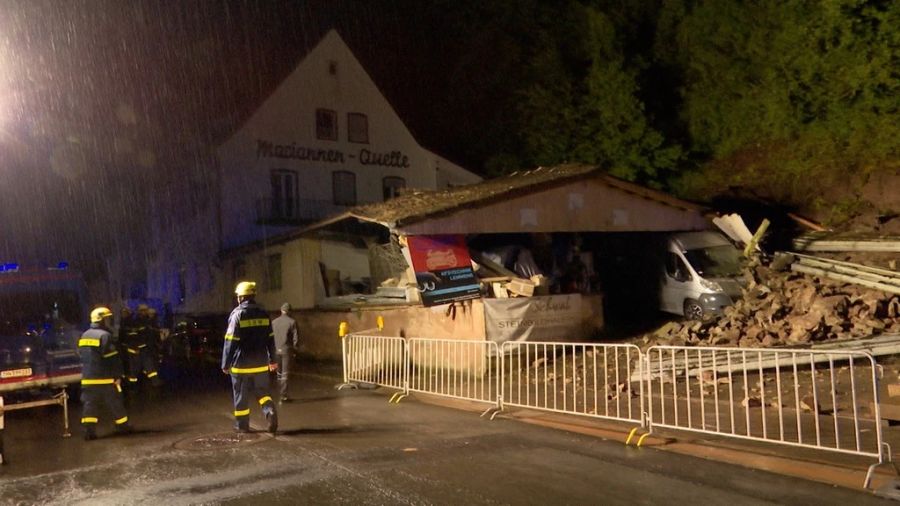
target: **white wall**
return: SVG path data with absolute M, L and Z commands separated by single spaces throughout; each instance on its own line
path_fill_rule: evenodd
M 322 261 L 329 269 L 335 269 L 340 271 L 340 278 L 343 280 L 349 278 L 355 281 L 361 280 L 362 278 L 371 276 L 368 253 L 367 249 L 354 247 L 350 243 L 334 241 L 321 241 Z
M 383 198 L 383 178 L 389 176 L 403 177 L 408 188 L 435 189 L 439 187 L 436 167 L 439 163 L 456 180 L 464 173 L 478 177 L 421 148 L 361 65 L 335 31 L 330 31 L 235 135 L 219 148 L 218 155 L 222 171 L 223 223 L 225 248 L 286 232 L 286 227 L 261 227 L 256 224 L 256 201 L 271 197 L 270 172 L 276 168 L 297 171 L 300 181 L 300 199 L 320 200 L 324 208 L 332 207 L 332 172 L 349 171 L 356 174 L 357 203 L 381 202 Z M 338 141 L 316 139 L 315 115 L 318 108 L 334 110 L 337 115 Z M 368 119 L 369 143 L 351 143 L 347 136 L 347 113 L 364 113 Z M 323 150 L 331 161 L 296 158 L 297 149 L 305 152 Z M 332 75 L 329 70 L 333 61 L 336 65 L 336 74 Z M 376 155 L 385 159 L 378 163 L 371 162 Z M 334 207 L 329 214 L 335 214 L 342 209 Z
M 271 197 L 271 171 L 278 168 L 296 171 L 299 177 L 299 199 L 313 202 L 324 217 L 345 210 L 332 204 L 332 172 L 340 170 L 356 173 L 358 204 L 383 201 L 383 178 L 389 176 L 403 177 L 408 188 L 436 189 L 479 181 L 478 176 L 421 147 L 416 141 L 338 34 L 331 30 L 237 132 L 216 150 L 217 164 L 196 172 L 212 180 L 217 191 L 201 209 L 176 202 L 159 204 L 167 207 L 154 214 L 162 217 L 154 226 L 154 250 L 148 268 L 148 295 L 170 303 L 179 311 L 222 311 L 230 307 L 233 271 L 218 260 L 221 251 L 257 242 L 268 251 L 264 241 L 296 227 L 258 224 L 257 202 Z M 313 264 L 283 267 L 285 293 L 276 295 L 300 307 L 313 307 L 315 299 L 309 293 L 317 288 L 306 279 L 312 271 L 318 280 L 318 250 L 302 241 L 301 253 L 288 248 L 284 257 Z M 317 140 L 316 135 L 315 112 L 319 107 L 337 112 L 338 141 Z M 367 144 L 349 142 L 347 135 L 347 115 L 350 111 L 367 115 L 369 140 Z M 335 161 L 300 159 L 289 156 L 276 156 L 276 146 L 327 151 Z M 396 167 L 363 162 L 364 151 L 383 155 L 396 152 L 404 167 Z M 181 268 L 187 272 L 187 291 L 184 303 L 177 306 L 177 278 Z M 248 253 L 248 274 L 262 282 L 265 264 L 259 263 L 257 271 L 251 273 L 250 266 L 262 261 L 259 253 Z M 355 277 L 368 270 L 367 258 L 356 266 L 346 262 L 340 269 Z M 336 75 L 328 71 L 332 62 L 336 63 Z M 348 259 L 351 253 L 344 251 L 339 257 Z M 269 143 L 271 149 L 261 149 L 261 143 Z M 221 221 L 221 242 L 218 236 Z
M 238 281 L 256 281 L 258 290 L 257 301 L 263 308 L 275 312 L 285 301 L 298 309 L 315 307 L 316 301 L 324 295 L 318 263 L 322 257 L 319 241 L 305 239 L 297 239 L 290 242 L 261 249 L 242 255 L 237 255 L 225 261 L 227 272 L 227 288 L 229 295 Z M 282 287 L 276 290 L 267 285 L 267 267 L 268 257 L 275 254 L 281 254 Z M 235 262 L 244 262 L 245 274 L 238 279 L 233 275 Z

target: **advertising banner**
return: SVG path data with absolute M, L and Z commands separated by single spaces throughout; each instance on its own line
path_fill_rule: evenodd
M 423 303 L 426 307 L 480 297 L 480 284 L 475 275 L 471 265 L 471 261 L 463 235 L 447 235 L 445 236 L 408 236 L 407 242 Z
M 488 340 L 501 344 L 507 341 L 551 341 L 560 342 L 582 340 L 581 301 L 581 294 L 567 294 L 562 295 L 526 297 L 503 299 L 484 299 L 486 334 Z

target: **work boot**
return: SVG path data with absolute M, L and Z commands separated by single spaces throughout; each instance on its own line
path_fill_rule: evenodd
M 123 423 L 125 424 L 118 425 L 114 428 L 118 434 L 129 434 L 133 432 L 133 427 L 128 423 Z
M 97 436 L 94 428 L 92 427 L 88 427 L 90 428 L 85 428 L 84 437 L 84 441 L 89 441 L 96 440 Z
M 249 427 L 235 426 L 234 429 L 235 433 L 241 434 L 245 434 L 250 432 Z
M 270 412 L 266 414 L 266 419 L 268 424 L 267 427 L 267 431 L 273 434 L 276 432 L 278 424 L 276 411 L 273 408 Z

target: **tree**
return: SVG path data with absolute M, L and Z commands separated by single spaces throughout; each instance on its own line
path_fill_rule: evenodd
M 875 0 L 808 1 L 798 0 L 765 0 L 754 2 L 731 0 L 704 0 L 673 4 L 662 18 L 674 27 L 674 57 L 684 72 L 684 116 L 694 153 L 713 161 L 709 169 L 687 179 L 686 187 L 699 196 L 729 185 L 756 186 L 777 200 L 806 205 L 831 181 L 841 181 L 849 174 L 897 167 L 900 146 L 900 3 Z M 679 10 L 685 14 L 675 22 Z
M 520 162 L 526 166 L 576 162 L 600 165 L 616 176 L 660 186 L 664 171 L 675 168 L 680 151 L 678 146 L 668 144 L 660 133 L 651 126 L 639 95 L 637 80 L 638 69 L 630 68 L 617 36 L 616 28 L 605 14 L 597 8 L 578 2 L 570 2 L 565 9 L 557 9 L 552 12 L 536 12 L 536 19 L 548 20 L 536 28 L 526 52 L 530 57 L 523 83 L 516 89 L 518 104 L 516 111 L 515 133 L 521 152 Z

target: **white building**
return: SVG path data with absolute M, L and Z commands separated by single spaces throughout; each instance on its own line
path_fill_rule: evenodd
M 403 188 L 438 189 L 478 182 L 481 178 L 420 146 L 336 31 L 330 31 L 237 131 L 217 149 L 215 162 L 201 170 L 194 184 L 212 186 L 211 198 L 198 202 L 192 194 L 177 202 L 161 202 L 153 229 L 155 251 L 151 252 L 148 269 L 148 296 L 171 303 L 175 312 L 220 311 L 229 306 L 231 298 L 227 284 L 245 275 L 240 266 L 222 266 L 218 261 L 221 252 L 256 243 L 361 204 L 379 202 L 394 196 Z M 276 255 L 265 270 L 283 270 Z

